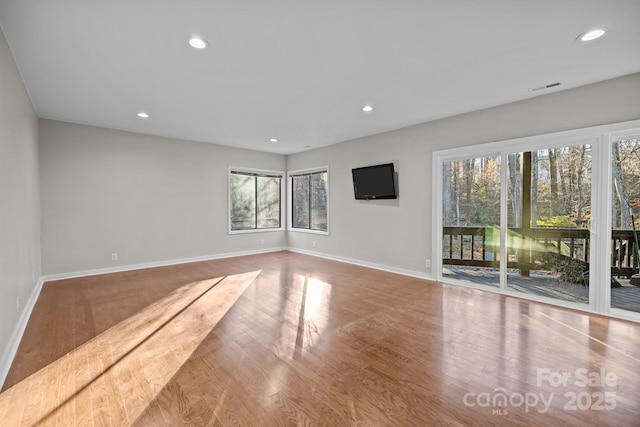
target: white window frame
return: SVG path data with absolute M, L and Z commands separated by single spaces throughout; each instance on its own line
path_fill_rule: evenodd
M 330 227 L 330 208 L 329 203 L 330 179 L 329 166 L 323 166 L 319 167 L 290 171 L 287 174 L 287 213 L 288 211 L 287 220 L 287 230 L 295 232 L 323 235 L 329 235 Z M 292 207 L 293 199 L 293 191 L 292 178 L 297 176 L 307 175 L 321 172 L 326 172 L 327 176 L 327 185 L 326 190 L 327 230 L 325 231 L 293 227 L 293 211 Z
M 277 171 L 251 168 L 243 167 L 229 166 L 227 177 L 228 191 L 227 222 L 228 234 L 262 233 L 267 232 L 281 231 L 285 230 L 284 224 L 286 216 L 285 208 L 283 203 L 285 199 L 285 189 L 286 183 L 284 182 L 285 174 L 283 171 Z M 280 178 L 280 197 L 279 201 L 280 213 L 280 227 L 268 228 L 245 229 L 241 230 L 233 230 L 231 226 L 231 177 L 234 172 L 254 175 L 259 176 L 271 176 Z
M 640 120 L 626 122 L 571 130 L 470 146 L 434 151 L 432 155 L 432 190 L 434 211 L 432 218 L 432 239 L 433 275 L 436 280 L 449 282 L 457 285 L 466 286 L 551 304 L 640 322 L 640 314 L 611 307 L 610 300 L 611 242 L 611 157 L 612 143 L 628 136 L 640 134 Z M 583 305 L 509 290 L 506 286 L 506 266 L 503 262 L 500 271 L 500 288 L 495 288 L 476 285 L 444 278 L 442 274 L 442 244 L 443 162 L 485 156 L 496 155 L 501 156 L 501 221 L 500 225 L 501 259 L 506 259 L 506 236 L 507 230 L 506 217 L 507 179 L 506 156 L 512 153 L 542 148 L 552 148 L 577 144 L 582 142 L 592 143 L 592 214 L 590 236 L 591 244 L 590 261 L 590 283 L 600 283 L 589 288 L 589 305 Z

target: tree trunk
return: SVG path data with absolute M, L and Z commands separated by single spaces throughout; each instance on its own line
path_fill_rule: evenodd
M 550 217 L 554 217 L 558 212 L 558 174 L 556 157 L 556 153 L 554 149 L 549 149 L 549 161 L 550 183 Z
M 532 165 L 531 198 L 531 226 L 536 228 L 537 224 L 537 200 L 538 172 L 539 174 L 538 165 L 538 154 L 536 149 L 532 153 Z
M 558 208 L 560 215 L 567 215 L 571 213 L 570 207 L 572 206 L 571 199 L 571 195 L 573 191 L 572 186 L 572 176 L 574 168 L 574 164 L 572 164 L 572 151 L 570 147 L 565 153 L 562 153 L 562 149 L 558 149 L 560 153 L 556 153 L 556 165 L 558 165 L 558 157 L 560 157 L 560 165 L 563 165 L 568 162 L 568 167 L 559 167 L 558 169 L 560 189 L 561 191 L 561 200 L 562 202 Z
M 577 226 L 581 228 L 582 222 L 583 222 L 582 213 L 584 201 L 582 183 L 583 185 L 583 174 L 584 170 L 585 156 L 586 146 L 582 145 L 580 148 L 580 156 L 579 165 L 577 169 L 577 184 L 578 200 L 576 222 Z
M 630 205 L 628 200 L 624 182 L 619 151 L 618 144 L 614 142 L 613 147 L 613 160 L 612 171 L 614 188 L 619 201 L 620 217 L 619 215 L 620 223 L 618 224 L 614 223 L 613 226 L 618 225 L 620 229 L 631 229 Z M 619 218 L 616 214 L 614 218 Z
M 513 218 L 512 222 L 509 226 L 516 227 L 520 227 L 522 224 L 521 220 L 522 216 L 521 191 L 521 174 L 520 153 L 508 155 L 508 165 L 510 189 L 510 202 Z
M 444 226 L 451 226 L 452 222 L 452 209 L 451 178 L 452 180 L 451 171 L 451 162 L 445 162 L 443 165 L 443 222 Z
M 460 193 L 459 170 L 459 166 L 460 168 L 459 162 L 454 162 L 453 175 L 453 180 L 455 200 L 455 212 L 456 226 L 461 226 L 460 219 Z
M 611 204 L 611 228 L 614 229 L 620 228 L 619 225 L 619 218 L 617 214 L 617 205 L 615 199 Z M 610 191 L 612 195 L 617 193 L 616 187 L 616 183 L 615 174 L 612 180 L 611 187 Z M 615 171 L 615 166 L 614 169 Z
M 464 176 L 466 185 L 465 191 L 466 193 L 465 206 L 465 225 L 467 226 L 472 225 L 471 222 L 473 206 L 472 196 L 473 176 L 473 158 L 463 162 L 464 166 L 463 172 Z

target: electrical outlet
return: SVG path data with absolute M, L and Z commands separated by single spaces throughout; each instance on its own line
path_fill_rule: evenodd
M 264 245 L 265 242 L 264 239 L 260 239 L 260 244 L 263 245 Z
M 316 247 L 317 242 L 315 241 L 313 241 L 312 244 L 313 247 Z
M 111 260 L 113 261 L 117 261 L 118 259 L 118 254 L 116 253 L 112 253 L 111 256 Z
M 430 259 L 426 259 L 425 264 L 426 268 L 431 268 L 431 261 Z

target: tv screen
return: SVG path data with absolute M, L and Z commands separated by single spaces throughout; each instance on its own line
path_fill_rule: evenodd
M 360 200 L 383 199 L 396 199 L 397 195 L 395 185 L 395 173 L 393 163 L 377 165 L 352 169 L 353 183 L 354 187 L 355 199 Z

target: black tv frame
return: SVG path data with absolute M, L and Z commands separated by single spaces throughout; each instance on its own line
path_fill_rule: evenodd
M 378 164 L 369 166 L 354 168 L 352 170 L 352 175 L 354 191 L 355 200 L 370 200 L 393 199 L 398 199 L 398 194 L 396 184 L 395 168 L 393 163 L 389 162 L 389 163 Z M 367 194 L 359 194 L 358 192 L 356 178 L 358 171 L 371 170 L 375 169 L 383 170 L 386 169 L 389 171 L 389 178 L 392 184 L 393 192 L 392 194 L 375 194 L 371 195 Z

